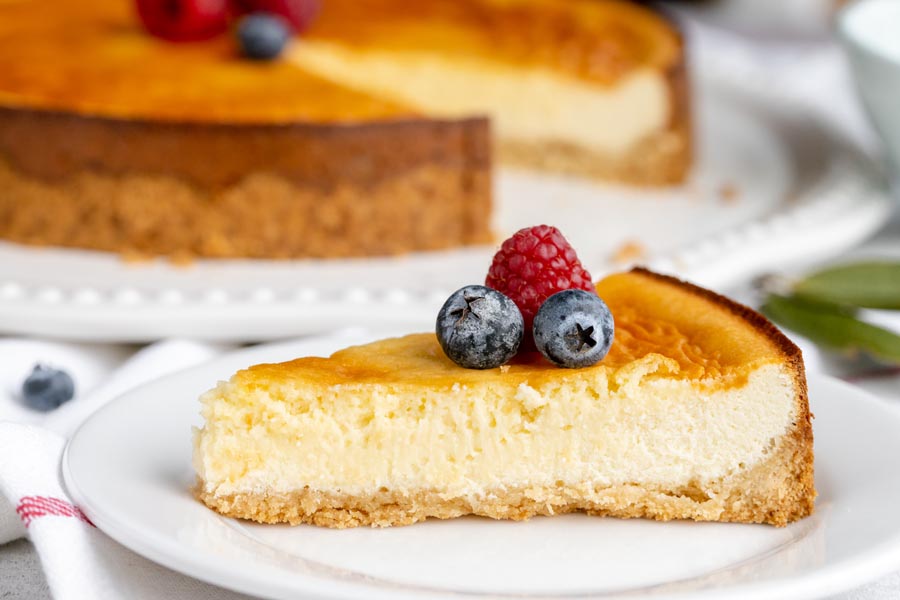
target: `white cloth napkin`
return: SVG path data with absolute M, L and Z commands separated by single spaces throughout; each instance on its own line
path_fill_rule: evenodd
M 209 360 L 222 352 L 226 347 L 179 340 L 162 341 L 137 351 L 126 346 L 98 346 L 0 338 L 0 474 L 0 544 L 27 536 L 37 551 L 52 595 L 57 599 L 186 598 L 231 600 L 246 597 L 208 585 L 152 563 L 121 546 L 95 528 L 67 496 L 60 480 L 60 462 L 66 439 L 89 414 L 124 391 L 165 374 Z M 50 413 L 37 413 L 21 403 L 18 390 L 33 365 L 38 361 L 63 369 L 72 375 L 78 388 L 75 399 Z

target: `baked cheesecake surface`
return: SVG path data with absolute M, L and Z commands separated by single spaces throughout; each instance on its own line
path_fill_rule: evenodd
M 490 117 L 494 123 L 502 158 L 525 165 L 651 183 L 680 181 L 691 157 L 681 40 L 669 23 L 648 9 L 617 0 L 560 2 L 556 0 L 440 0 L 418 3 L 395 0 L 331 0 L 282 60 L 263 64 L 241 59 L 229 35 L 197 44 L 170 44 L 153 38 L 139 27 L 129 3 L 112 0 L 52 1 L 18 0 L 0 4 L 0 105 L 124 119 L 212 124 L 328 124 L 355 125 L 400 120 Z
M 407 2 L 400 0 L 330 0 L 295 44 L 290 60 L 262 63 L 241 59 L 233 39 L 226 35 L 204 42 L 173 44 L 154 38 L 141 28 L 130 2 L 113 0 L 6 0 L 0 4 L 0 101 L 11 106 L 54 109 L 101 116 L 177 121 L 274 123 L 303 121 L 352 123 L 408 117 L 420 112 L 414 105 L 395 102 L 391 97 L 404 94 L 403 88 L 415 87 L 417 77 L 430 75 L 403 61 L 429 66 L 428 61 L 443 57 L 445 64 L 429 63 L 439 70 L 457 62 L 462 68 L 491 67 L 511 76 L 540 76 L 553 73 L 573 84 L 580 82 L 611 88 L 642 72 L 665 72 L 681 67 L 681 41 L 668 23 L 651 11 L 619 0 L 560 2 L 553 0 L 436 0 L 428 2 Z M 368 94 L 366 81 L 354 85 L 341 74 L 352 70 L 351 64 L 338 65 L 342 56 L 390 70 L 388 59 L 399 61 L 396 73 L 358 72 L 368 80 L 385 84 L 378 93 Z M 476 88 L 477 82 L 464 82 L 465 89 L 487 97 L 493 90 Z M 313 56 L 333 61 L 334 74 L 325 63 L 320 65 Z M 429 95 L 442 96 L 439 89 Z
M 420 334 L 342 350 L 329 358 L 304 358 L 277 365 L 259 365 L 239 373 L 202 397 L 205 425 L 195 436 L 195 464 L 199 498 L 223 514 L 266 522 L 312 523 L 334 527 L 407 524 L 430 517 L 446 518 L 468 514 L 514 519 L 579 510 L 612 516 L 760 522 L 781 525 L 811 513 L 813 506 L 812 435 L 800 352 L 759 315 L 703 290 L 643 271 L 607 277 L 597 288 L 616 318 L 616 337 L 608 356 L 594 367 L 574 370 L 556 368 L 535 353 L 492 371 L 463 370 L 446 358 L 432 334 Z

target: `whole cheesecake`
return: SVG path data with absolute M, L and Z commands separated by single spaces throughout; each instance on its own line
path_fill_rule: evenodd
M 382 255 L 489 242 L 492 144 L 503 162 L 641 184 L 666 184 L 681 181 L 689 165 L 691 152 L 684 58 L 680 37 L 669 22 L 648 9 L 615 0 L 438 0 L 420 3 L 401 0 L 328 0 L 308 31 L 292 43 L 281 60 L 264 64 L 240 58 L 231 36 L 190 44 L 171 44 L 146 34 L 126 0 L 1 0 L 0 11 L 0 237 L 28 244 L 60 245 L 149 254 L 219 257 L 328 257 Z
M 419 334 L 345 349 L 327 358 L 302 358 L 282 364 L 257 365 L 241 372 L 201 397 L 204 426 L 195 432 L 194 464 L 198 479 L 197 495 L 207 505 L 225 515 L 269 523 L 308 523 L 332 527 L 405 525 L 428 518 L 449 518 L 470 514 L 513 520 L 576 511 L 608 516 L 764 523 L 781 526 L 812 513 L 814 507 L 813 440 L 801 351 L 758 313 L 706 290 L 642 269 L 600 280 L 597 290 L 616 318 L 615 340 L 604 361 L 584 369 L 559 369 L 534 352 L 499 368 L 480 371 L 462 368 L 447 359 L 433 334 Z

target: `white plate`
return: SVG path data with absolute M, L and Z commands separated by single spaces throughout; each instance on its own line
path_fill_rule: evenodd
M 522 172 L 501 171 L 497 180 L 495 230 L 503 237 L 524 226 L 545 222 L 557 225 L 567 235 L 594 276 L 612 270 L 611 257 L 624 242 L 636 241 L 646 248 L 649 266 L 719 288 L 790 261 L 837 253 L 863 239 L 885 222 L 892 205 L 873 165 L 820 122 L 810 119 L 805 108 L 778 101 L 772 89 L 755 99 L 714 82 L 701 84 L 697 108 L 699 157 L 691 182 L 683 187 L 658 190 L 637 190 Z M 0 242 L 0 331 L 68 338 L 111 341 L 141 341 L 170 336 L 239 341 L 276 339 L 352 326 L 382 325 L 415 328 L 429 326 L 446 295 L 463 285 L 483 281 L 495 247 L 411 255 L 400 258 L 317 261 L 200 261 L 185 269 L 161 261 L 131 265 L 110 254 L 64 249 L 38 249 Z M 740 194 L 731 203 L 721 197 L 722 186 L 733 186 Z
M 844 383 L 824 377 L 810 377 L 811 404 L 815 414 L 816 478 L 819 495 L 816 514 L 781 530 L 768 526 L 711 523 L 631 521 L 573 515 L 536 519 L 518 524 L 471 517 L 388 529 L 333 530 L 314 527 L 257 525 L 221 517 L 192 498 L 191 426 L 199 424 L 197 396 L 215 382 L 252 363 L 326 353 L 364 338 L 344 336 L 253 348 L 158 381 L 131 392 L 97 412 L 73 435 L 62 464 L 67 490 L 97 526 L 125 546 L 168 567 L 221 586 L 273 598 L 322 597 L 365 599 L 420 597 L 605 597 L 620 595 L 668 598 L 694 597 L 728 599 L 812 598 L 848 589 L 900 566 L 900 412 Z

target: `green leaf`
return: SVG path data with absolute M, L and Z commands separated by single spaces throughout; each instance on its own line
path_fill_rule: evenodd
M 885 309 L 900 309 L 900 262 L 861 262 L 828 268 L 817 272 L 796 283 L 793 289 L 795 295 L 858 307 Z
M 893 332 L 859 320 L 854 315 L 852 310 L 831 304 L 799 297 L 771 294 L 760 309 L 764 314 L 780 325 L 806 337 L 817 344 L 843 353 L 852 354 L 863 352 L 883 361 L 893 364 L 900 364 L 900 336 Z

